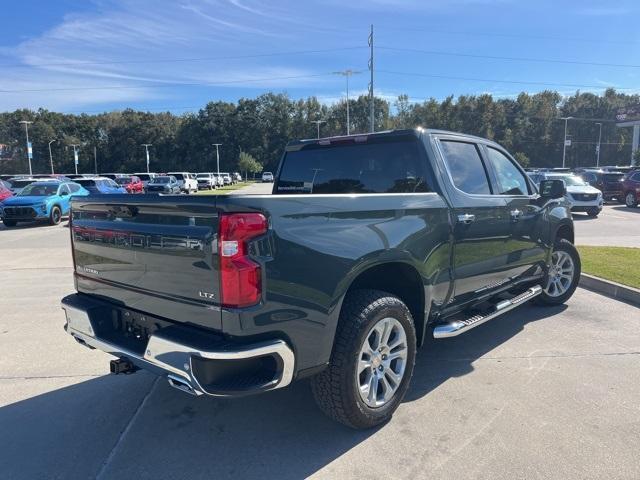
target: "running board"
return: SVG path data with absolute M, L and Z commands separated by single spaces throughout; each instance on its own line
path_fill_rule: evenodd
M 513 298 L 501 301 L 495 305 L 495 310 L 487 314 L 478 314 L 464 320 L 457 320 L 449 323 L 437 325 L 434 329 L 433 334 L 435 339 L 454 337 L 474 328 L 507 312 L 511 310 L 542 293 L 542 286 L 536 285 L 519 295 Z

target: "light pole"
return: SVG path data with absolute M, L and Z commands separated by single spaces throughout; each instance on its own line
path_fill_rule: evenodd
M 316 124 L 317 128 L 317 137 L 319 140 L 320 136 L 320 126 L 322 123 L 326 123 L 326 121 L 322 120 L 315 120 L 310 122 Z
M 211 145 L 214 145 L 216 148 L 217 168 L 217 173 L 218 177 L 220 175 L 219 160 L 219 147 L 223 145 L 220 143 L 215 143 Z
M 52 139 L 54 140 L 49 141 L 48 146 L 50 158 L 51 173 L 54 174 L 54 170 L 53 161 L 52 155 L 51 144 L 56 141 L 56 139 Z
M 147 173 L 151 172 L 150 171 L 149 164 L 150 166 L 149 153 L 148 147 L 152 146 L 152 144 L 142 144 L 143 147 L 144 145 L 146 152 L 146 159 Z
M 347 135 L 351 134 L 350 133 L 350 122 L 349 99 L 349 78 L 354 74 L 358 74 L 362 72 L 349 69 L 346 70 L 342 71 L 333 72 L 334 74 L 339 75 L 346 77 L 346 103 L 347 125 Z
M 565 168 L 566 151 L 567 143 L 567 126 L 568 120 L 574 118 L 570 116 L 568 117 L 561 117 L 561 119 L 565 121 L 564 136 L 563 148 L 563 152 L 562 167 Z
M 601 143 L 602 123 L 598 122 L 595 124 L 599 126 L 599 132 L 598 141 L 596 149 L 597 157 L 597 161 L 596 166 L 599 166 L 600 151 Z
M 28 121 L 24 120 L 18 122 L 25 125 L 26 138 L 27 148 L 27 153 L 29 169 L 29 174 L 32 175 L 32 167 L 31 163 L 32 157 L 32 147 L 30 141 L 29 143 L 28 126 L 29 124 L 33 123 L 33 121 Z
M 74 155 L 75 174 L 78 174 L 78 158 L 77 147 L 81 146 L 79 145 L 81 144 L 73 144 L 69 145 L 73 147 Z

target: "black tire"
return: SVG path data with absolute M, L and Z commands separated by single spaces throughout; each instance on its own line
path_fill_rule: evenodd
M 594 217 L 594 218 L 598 216 L 600 212 L 600 210 L 596 208 L 592 208 L 587 211 L 588 216 L 590 217 Z
M 7 227 L 14 227 L 17 225 L 17 221 L 13 220 L 5 219 L 3 219 L 3 224 Z
M 52 225 L 57 225 L 61 222 L 62 218 L 62 213 L 60 209 L 61 208 L 56 205 L 54 205 L 51 210 L 49 216 L 49 224 Z
M 555 252 L 560 251 L 565 252 L 570 256 L 574 266 L 573 274 L 570 286 L 562 295 L 556 296 L 549 295 L 546 291 L 547 281 L 546 277 L 543 283 L 543 292 L 534 299 L 534 302 L 540 305 L 546 305 L 550 306 L 564 304 L 573 294 L 578 285 L 581 272 L 581 263 L 579 253 L 572 243 L 565 239 L 558 239 L 555 244 L 553 251 Z
M 635 208 L 638 204 L 638 199 L 636 195 L 632 192 L 627 192 L 625 195 L 624 199 L 624 203 L 627 207 L 631 208 Z
M 389 420 L 403 399 L 409 386 L 415 364 L 416 338 L 413 320 L 409 309 L 398 297 L 385 292 L 373 290 L 357 290 L 348 294 L 344 301 L 336 334 L 330 364 L 324 371 L 312 378 L 311 385 L 313 394 L 320 409 L 328 416 L 343 424 L 356 429 L 372 428 Z M 373 408 L 367 405 L 360 396 L 358 383 L 356 379 L 356 369 L 359 362 L 360 349 L 371 334 L 373 328 L 380 320 L 391 317 L 399 322 L 406 336 L 407 357 L 403 376 L 393 396 L 382 406 Z

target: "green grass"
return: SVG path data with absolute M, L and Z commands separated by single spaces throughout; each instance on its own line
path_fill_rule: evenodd
M 250 185 L 250 182 L 241 182 L 234 185 L 229 185 L 222 187 L 220 187 L 214 190 L 201 190 L 196 194 L 203 195 L 212 195 L 227 194 L 233 191 L 246 186 Z
M 640 248 L 620 247 L 611 247 L 577 246 L 580 253 L 583 272 L 592 275 L 636 288 L 640 288 Z

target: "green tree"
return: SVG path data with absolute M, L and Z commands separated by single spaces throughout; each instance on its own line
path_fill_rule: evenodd
M 262 165 L 252 156 L 249 153 L 241 151 L 239 155 L 238 164 L 239 170 L 245 173 L 245 180 L 249 179 L 247 177 L 248 172 L 253 173 L 257 173 L 262 171 Z
M 521 152 L 516 152 L 514 156 L 515 160 L 519 163 L 521 167 L 526 168 L 528 167 L 530 163 L 529 159 L 525 153 Z

